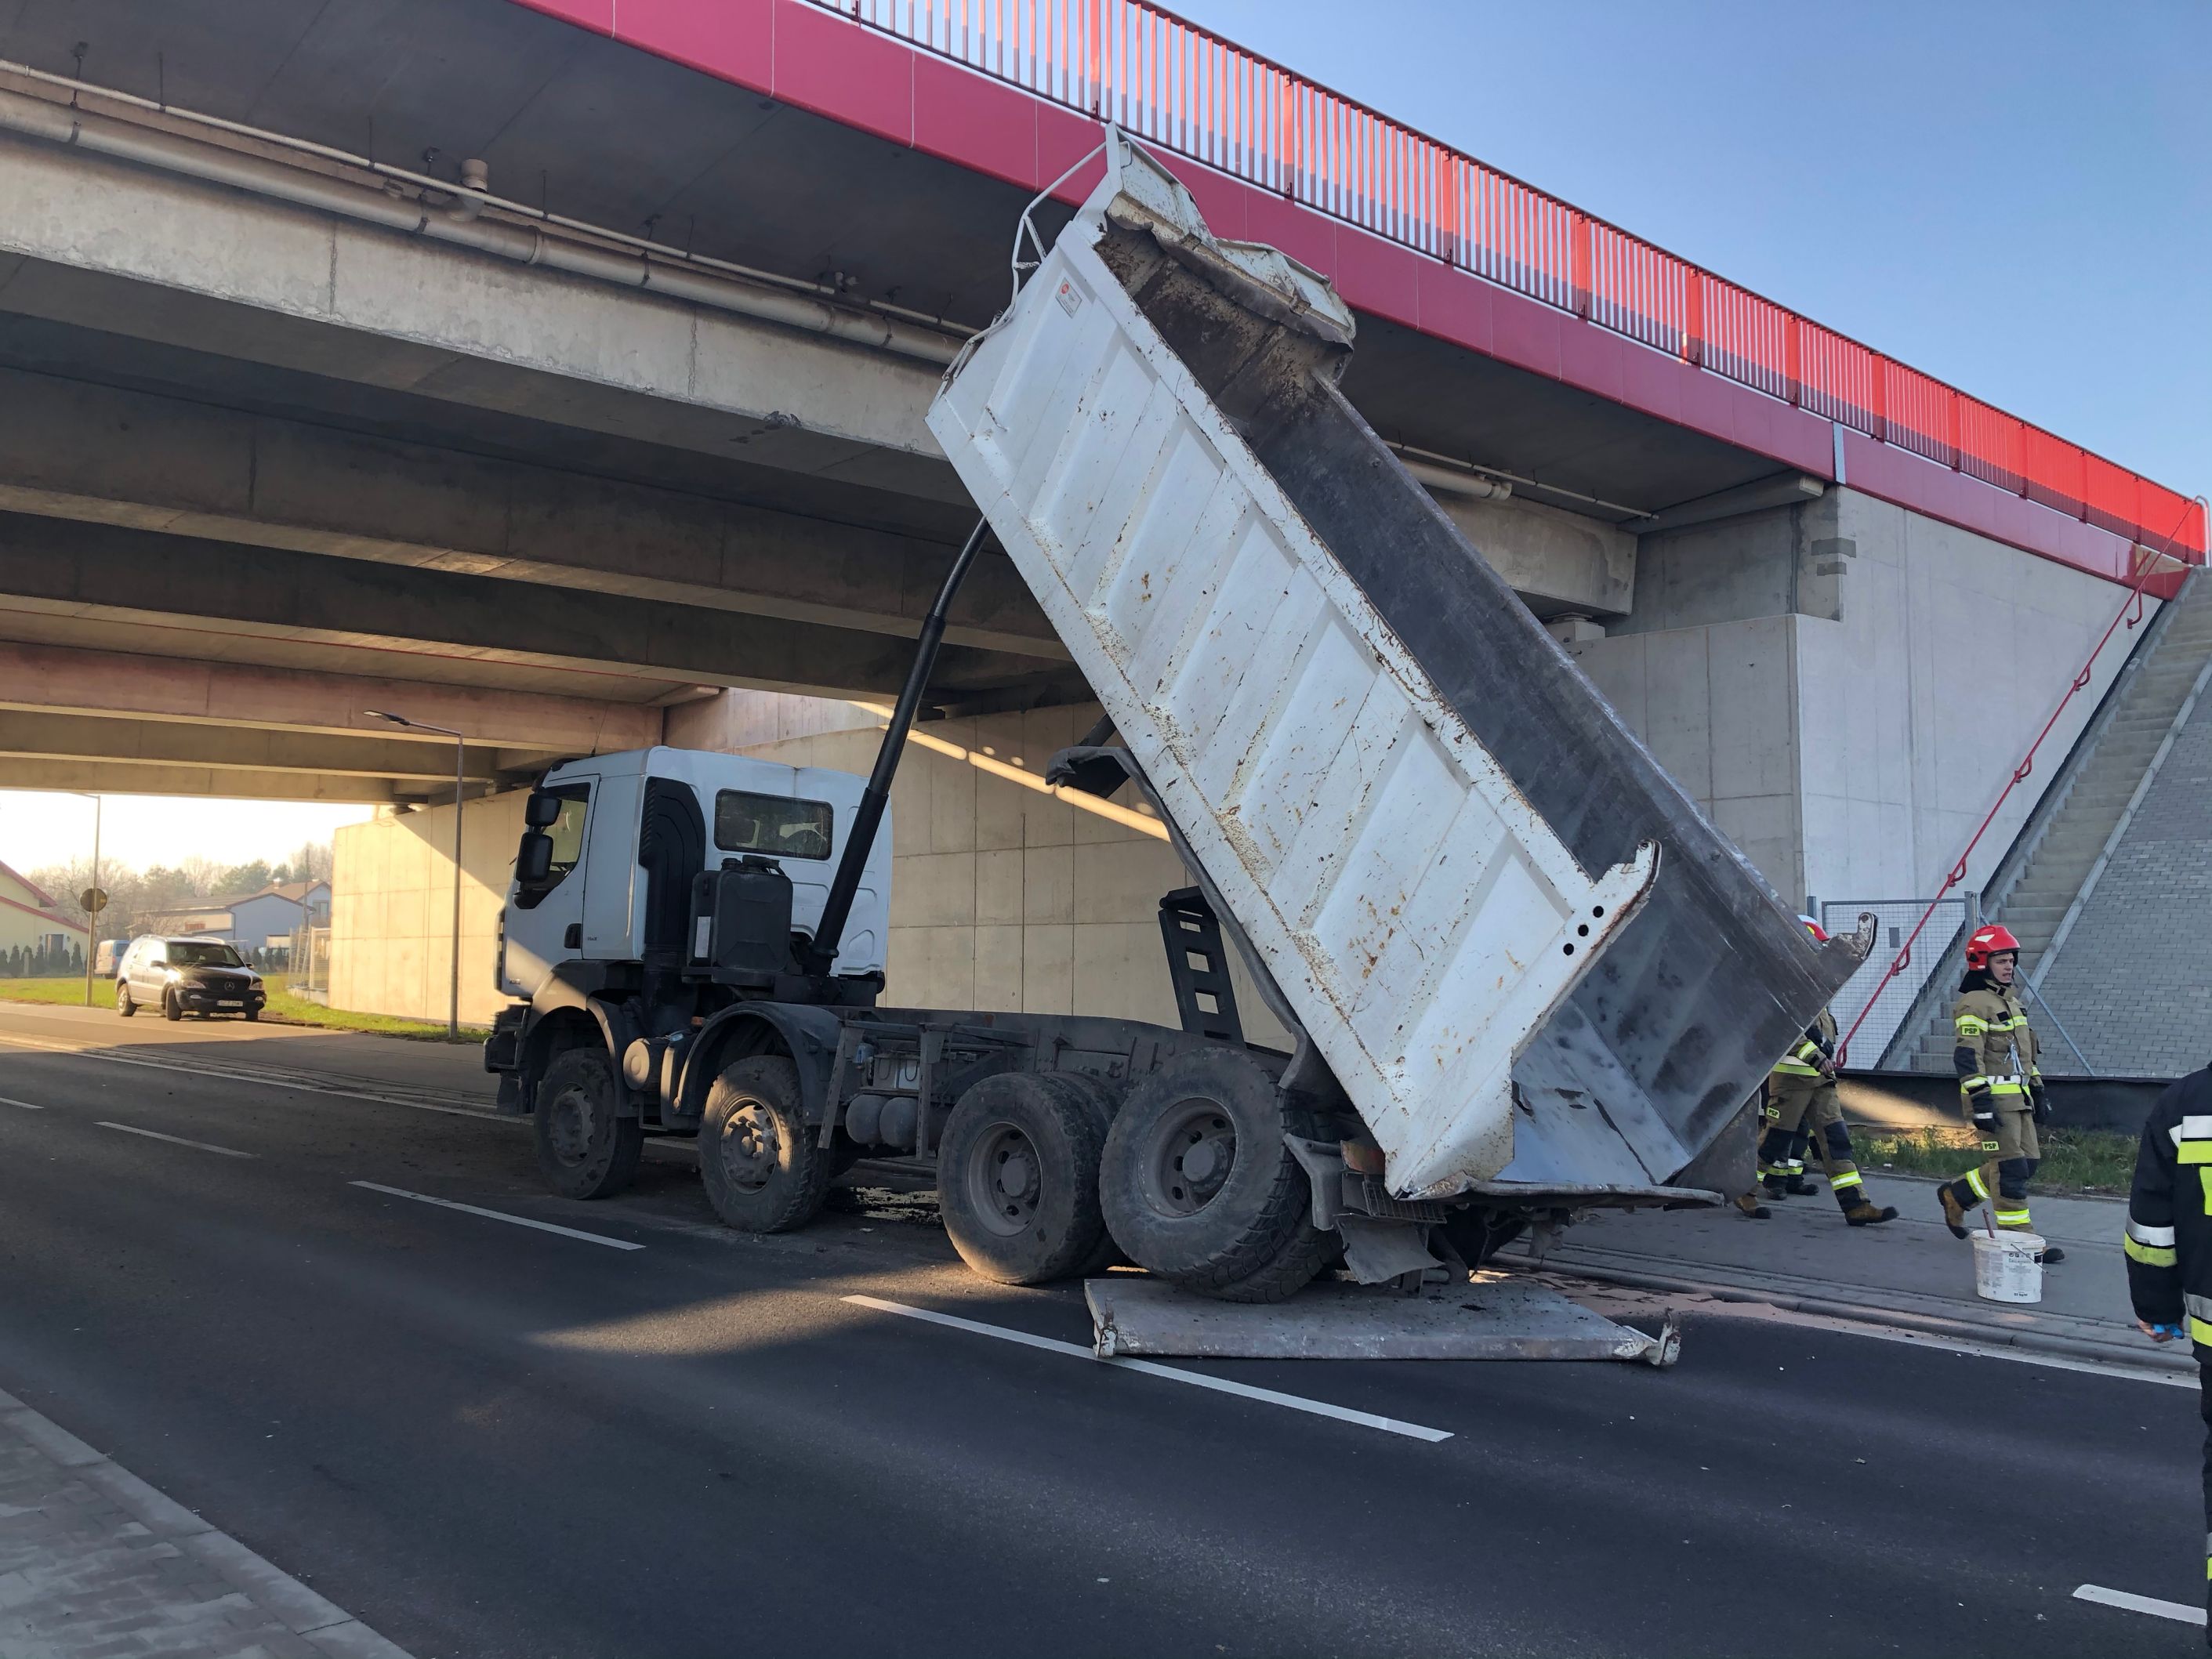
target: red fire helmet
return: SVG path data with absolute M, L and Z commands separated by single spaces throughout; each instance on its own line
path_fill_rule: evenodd
M 1830 940 L 1830 936 L 1818 921 L 1808 915 L 1800 914 L 1796 919 L 1817 944 L 1827 944 Z
M 1985 969 L 1994 954 L 2010 953 L 2017 957 L 2021 950 L 2019 940 L 2002 925 L 1990 924 L 1976 930 L 1970 937 L 1966 948 L 1966 963 L 1969 970 L 1978 971 Z

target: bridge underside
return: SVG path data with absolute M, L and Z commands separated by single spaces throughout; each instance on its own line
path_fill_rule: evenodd
M 512 781 L 554 756 L 659 740 L 662 710 L 731 686 L 881 697 L 901 682 L 915 630 L 974 513 L 921 424 L 939 365 L 430 241 L 266 195 L 0 133 L 0 650 L 43 662 L 39 690 L 0 686 L 0 754 L 13 783 L 382 800 L 433 799 L 450 775 L 451 745 L 400 736 L 365 713 L 380 707 L 469 731 L 471 776 Z M 493 189 L 582 220 L 973 327 L 1002 303 L 1019 191 L 495 0 L 447 0 L 433 38 L 387 27 L 374 0 L 166 0 L 156 28 L 145 0 L 56 0 L 0 23 L 0 58 L 74 74 L 127 92 L 451 177 L 461 156 L 488 161 Z M 1539 612 L 1616 617 L 1632 607 L 1637 527 L 1656 514 L 1745 510 L 1800 488 L 1770 459 L 1390 324 L 1366 321 L 1347 389 L 1386 438 L 1518 478 L 1510 502 L 1446 501 Z M 949 714 L 1079 702 L 1088 692 L 1009 565 L 994 555 L 969 578 L 931 694 Z M 179 713 L 170 690 L 229 676 L 234 696 Z M 209 136 L 84 98 L 88 114 Z M 371 177 L 322 166 L 318 178 L 377 195 Z M 57 96 L 0 71 L 0 96 Z

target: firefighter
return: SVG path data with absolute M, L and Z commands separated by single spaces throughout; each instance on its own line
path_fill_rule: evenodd
M 2142 1333 L 2160 1344 L 2186 1336 L 2199 1366 L 2200 1411 L 2207 1427 L 2203 1478 L 2207 1524 L 2208 1609 L 2212 1611 L 2212 1066 L 2172 1083 L 2154 1103 L 2142 1131 L 2123 1243 L 2133 1313 Z
M 2002 925 L 1978 928 L 1966 942 L 1966 972 L 1953 1009 L 1955 1039 L 1954 1059 L 1965 1108 L 1978 1133 L 1982 1163 L 1938 1190 L 1943 1215 L 1954 1237 L 1968 1237 L 1967 1214 L 1976 1205 L 1989 1203 L 1997 1227 L 2032 1231 L 2027 1186 L 2041 1158 L 2037 1127 L 2049 1121 L 2048 1094 L 2036 1063 L 2038 1044 L 2015 992 L 2020 942 Z M 2041 1255 L 2045 1265 L 2063 1260 L 2063 1249 L 2047 1245 Z
M 1844 1218 L 1851 1226 L 1878 1224 L 1896 1218 L 1894 1206 L 1877 1206 L 1868 1199 L 1844 1118 L 1835 1083 L 1838 1027 L 1831 1012 L 1824 1008 L 1794 1048 L 1774 1066 L 1765 1085 L 1765 1133 L 1761 1143 L 1759 1164 L 1763 1187 L 1770 1198 L 1817 1191 L 1804 1177 L 1804 1154 L 1814 1145 Z M 1817 943 L 1826 944 L 1829 936 L 1812 916 L 1800 915 L 1799 921 Z

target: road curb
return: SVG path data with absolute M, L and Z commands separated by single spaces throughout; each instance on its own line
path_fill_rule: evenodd
M 1999 1346 L 2151 1372 L 2194 1373 L 2197 1368 L 2193 1358 L 2142 1348 L 2051 1334 L 1966 1318 L 1950 1318 L 1814 1296 L 1770 1292 L 1743 1286 L 1636 1270 L 1573 1263 L 1546 1267 L 1522 1257 L 1528 1267 L 1550 1275 L 1654 1291 L 1701 1294 L 1718 1301 L 1754 1304 L 1990 1346 Z
M 307 1643 L 335 1659 L 412 1659 L 410 1655 L 302 1583 L 278 1568 L 10 1395 L 0 1390 L 0 1431 L 10 1433 L 36 1453 L 94 1487 L 151 1533 L 190 1554 Z

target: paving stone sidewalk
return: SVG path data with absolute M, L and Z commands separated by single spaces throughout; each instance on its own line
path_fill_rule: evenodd
M 409 1659 L 404 1651 L 338 1607 L 4 1392 L 0 1392 L 0 1659 L 109 1659 L 112 1656 L 168 1655 L 191 1659 Z
M 1731 1211 L 1600 1214 L 1571 1230 L 1544 1264 L 1557 1272 L 1627 1282 L 1709 1286 L 1749 1292 L 1760 1300 L 1820 1303 L 1879 1322 L 1949 1322 L 2020 1344 L 2102 1356 L 2140 1368 L 2194 1370 L 2193 1361 L 2148 1343 L 2132 1324 L 2121 1244 L 2125 1203 L 2114 1199 L 2036 1194 L 2031 1200 L 2039 1231 L 2065 1249 L 2067 1260 L 2044 1273 L 2042 1302 L 2027 1307 L 1982 1301 L 1974 1291 L 1972 1248 L 1951 1237 L 1942 1221 L 1933 1181 L 1869 1170 L 1867 1182 L 1877 1201 L 1897 1205 L 1900 1217 L 1880 1227 L 1850 1229 L 1827 1192 L 1779 1201 L 1768 1222 L 1752 1222 Z M 1525 1265 L 1526 1253 L 1516 1249 L 1500 1259 L 1506 1265 Z

